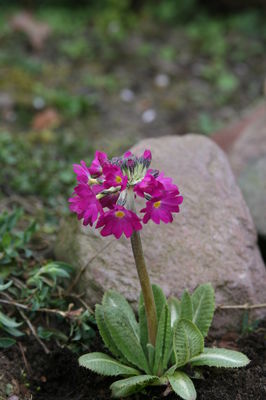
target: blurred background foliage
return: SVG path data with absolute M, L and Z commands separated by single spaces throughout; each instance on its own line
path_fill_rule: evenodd
M 0 0 L 0 212 L 0 232 L 3 242 L 0 251 L 0 270 L 7 273 L 0 277 L 0 298 L 5 299 L 10 295 L 15 301 L 22 299 L 28 310 L 27 318 L 38 322 L 40 336 L 44 340 L 56 334 L 48 331 L 52 324 L 39 323 L 41 313 L 31 311 L 31 307 L 36 307 L 34 291 L 41 283 L 47 304 L 41 302 L 38 307 L 55 308 L 67 312 L 70 299 L 46 282 L 57 278 L 63 288 L 71 277 L 71 268 L 58 265 L 54 275 L 45 274 L 47 281 L 43 283 L 37 271 L 52 262 L 54 255 L 50 252 L 61 217 L 68 215 L 67 199 L 73 188 L 75 179 L 71 165 L 81 160 L 90 161 L 96 149 L 107 151 L 109 155 L 119 154 L 143 137 L 167 135 L 182 135 L 189 131 L 210 135 L 241 114 L 242 110 L 264 95 L 266 62 L 266 0 L 219 0 L 215 2 L 208 0 L 75 0 L 20 0 L 9 2 Z M 84 308 L 75 321 L 67 318 L 63 343 L 72 344 L 74 337 L 90 338 L 92 327 L 88 311 Z M 19 313 L 11 312 L 2 304 L 1 312 L 15 321 L 0 320 L 0 338 L 2 330 L 7 331 L 3 321 L 18 330 L 27 325 Z M 40 259 L 31 251 L 32 241 L 46 242 L 44 256 Z M 19 224 L 30 217 L 36 222 L 28 228 L 23 222 L 19 231 L 16 224 L 9 226 L 9 218 Z M 14 287 L 14 273 L 24 289 Z M 35 273 L 40 281 L 32 280 Z M 23 215 L 18 214 L 22 207 Z

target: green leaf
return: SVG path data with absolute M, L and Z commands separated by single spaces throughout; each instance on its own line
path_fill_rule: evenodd
M 149 375 L 140 375 L 114 382 L 110 387 L 112 391 L 112 397 L 116 398 L 125 397 L 138 392 L 140 391 L 147 386 L 154 383 L 154 382 L 159 381 L 158 377 Z
M 180 309 L 181 307 L 181 313 L 180 318 L 181 318 L 193 321 L 192 320 L 192 302 L 191 297 L 188 291 L 186 290 L 185 289 L 181 298 Z
M 109 306 L 113 307 L 114 311 L 115 312 L 120 311 L 118 312 L 123 312 L 127 317 L 132 328 L 137 336 L 139 336 L 139 327 L 135 317 L 134 311 L 127 301 L 124 296 L 123 296 L 119 293 L 113 290 L 108 290 L 104 295 L 102 303 L 104 307 L 109 305 Z
M 61 341 L 65 343 L 69 341 L 69 339 L 67 335 L 66 335 L 60 330 L 53 328 L 45 328 L 41 326 L 40 325 L 37 329 L 37 333 L 40 338 L 45 340 L 49 340 L 52 338 L 60 339 Z M 74 340 L 73 337 L 72 340 Z
M 10 347 L 16 343 L 16 341 L 14 339 L 5 337 L 0 337 L 0 348 L 6 348 Z
M 16 320 L 10 318 L 4 314 L 0 311 L 0 323 L 9 328 L 15 328 L 23 324 L 21 323 L 23 322 L 19 323 L 15 321 Z
M 199 354 L 203 351 L 204 344 L 204 340 L 202 335 L 197 327 L 189 320 L 182 319 L 175 323 L 173 334 L 173 347 L 176 360 L 177 367 L 184 365 L 193 357 Z
M 104 343 L 106 346 L 115 357 L 123 361 L 123 362 L 127 362 L 127 359 L 126 359 L 118 348 L 113 340 L 104 318 L 104 307 L 101 305 L 97 304 L 95 310 L 95 315 L 97 326 Z
M 5 284 L 0 284 L 0 292 L 5 290 L 11 286 L 13 282 L 14 281 L 10 281 Z
M 24 335 L 24 333 L 17 329 L 16 328 L 4 326 L 3 328 L 6 333 L 10 334 L 10 335 L 15 337 L 19 337 Z
M 10 234 L 7 231 L 3 236 L 1 242 L 1 246 L 2 244 L 3 249 L 7 249 L 11 244 L 12 239 Z
M 215 307 L 215 303 L 214 290 L 211 284 L 207 283 L 199 286 L 192 295 L 193 315 L 192 320 L 197 326 L 201 332 L 204 337 L 207 336 L 208 331 L 212 321 Z
M 173 375 L 177 368 L 176 364 L 174 364 L 175 363 L 175 359 L 173 362 L 173 363 L 174 365 L 173 365 L 163 374 L 168 377 L 171 375 Z
M 148 359 L 151 372 L 152 371 L 154 363 L 155 349 L 153 345 L 149 343 L 148 342 L 147 347 Z
M 140 342 L 143 350 L 146 356 L 147 358 L 148 356 L 147 348 L 148 342 L 148 331 L 146 315 L 145 308 L 144 304 L 139 304 L 139 324 L 140 338 Z
M 51 276 L 53 278 L 57 277 L 68 278 L 70 277 L 69 270 L 68 272 L 61 263 L 57 262 L 51 262 L 44 266 L 40 269 L 38 274 L 47 274 Z
M 34 233 L 36 232 L 37 228 L 37 223 L 36 221 L 32 221 L 25 231 L 23 233 L 23 243 L 24 245 L 28 243 L 31 239 Z
M 141 373 L 135 369 L 122 364 L 117 361 L 104 353 L 96 352 L 93 353 L 85 354 L 79 358 L 79 365 L 87 368 L 99 374 L 108 376 L 127 375 L 129 376 L 134 375 L 138 375 Z
M 167 303 L 163 307 L 158 325 L 157 336 L 156 335 L 155 355 L 153 371 L 156 374 L 160 375 L 167 366 L 169 358 L 169 354 L 172 343 L 172 336 L 170 318 L 171 320 L 170 314 Z
M 186 400 L 195 400 L 196 398 L 196 393 L 194 385 L 192 381 L 188 376 L 188 375 L 183 372 L 177 370 L 174 374 L 169 376 L 168 378 L 171 386 L 175 393 L 183 399 Z
M 181 307 L 180 302 L 177 298 L 173 297 L 170 297 L 168 300 L 168 304 L 171 317 L 171 327 L 173 327 L 175 322 L 180 318 L 181 314 Z
M 217 367 L 234 368 L 246 366 L 250 361 L 243 353 L 231 350 L 216 348 L 205 348 L 202 354 L 192 358 L 190 362 L 192 366 L 199 366 L 203 365 Z
M 166 302 L 166 298 L 161 288 L 157 285 L 153 284 L 152 287 L 155 303 L 156 308 L 157 320 L 159 321 L 163 308 L 167 301 Z
M 149 373 L 149 368 L 148 363 L 142 348 L 140 344 L 140 340 L 138 336 L 132 327 L 127 316 L 122 312 L 111 306 L 104 306 L 104 319 L 113 341 L 118 349 L 121 351 L 123 355 L 129 362 L 148 373 Z

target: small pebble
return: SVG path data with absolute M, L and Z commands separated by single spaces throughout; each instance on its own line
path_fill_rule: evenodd
M 125 102 L 129 102 L 133 101 L 133 100 L 135 96 L 133 91 L 127 88 L 124 89 L 120 92 L 120 96 L 123 101 Z
M 42 97 L 38 96 L 34 98 L 33 101 L 33 105 L 35 109 L 39 110 L 43 108 L 44 108 L 45 104 L 45 100 Z
M 168 75 L 164 74 L 158 74 L 155 78 L 155 82 L 156 86 L 161 87 L 159 88 L 164 88 L 168 86 L 169 84 L 169 79 Z
M 19 397 L 15 395 L 11 395 L 13 396 L 8 397 L 8 400 L 19 400 Z
M 156 114 L 157 115 L 155 110 L 153 109 L 149 109 L 145 111 L 144 111 L 142 115 L 142 119 L 144 123 L 149 123 L 153 122 L 156 118 Z

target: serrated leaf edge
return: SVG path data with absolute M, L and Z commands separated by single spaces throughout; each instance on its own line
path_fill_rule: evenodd
M 80 357 L 78 361 L 80 366 L 87 368 L 101 375 L 108 376 L 129 375 L 135 376 L 140 375 L 139 371 L 131 367 L 125 365 L 121 363 L 107 355 L 103 353 L 95 352 L 96 353 L 91 353 L 85 354 Z M 120 371 L 114 372 L 102 373 L 104 372 L 99 372 L 99 368 L 91 366 L 88 366 L 88 361 L 92 363 L 100 363 L 105 364 L 103 363 L 109 364 L 114 366 L 114 368 L 120 369 Z M 88 360 L 89 357 L 91 357 L 91 360 Z

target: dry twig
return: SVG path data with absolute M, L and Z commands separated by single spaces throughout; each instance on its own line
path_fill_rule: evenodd
M 4 304 L 11 305 L 20 309 L 29 310 L 27 311 L 46 313 L 55 314 L 60 315 L 65 318 L 71 318 L 71 314 L 69 311 L 65 312 L 57 309 L 44 308 L 40 308 L 35 310 L 32 310 L 32 308 L 30 306 L 16 302 L 12 300 L 8 300 L 0 299 L 0 303 Z
M 28 375 L 31 375 L 32 374 L 32 370 L 29 364 L 28 363 L 25 353 L 25 352 L 21 343 L 19 342 L 18 341 L 19 348 L 22 355 L 23 360 L 25 365 L 26 370 Z
M 75 299 L 81 303 L 85 308 L 87 310 L 88 310 L 93 316 L 94 312 L 90 306 L 82 299 L 82 295 L 72 294 L 72 292 L 69 296 L 73 298 L 74 299 Z
M 266 308 L 266 303 L 258 304 L 251 304 L 245 303 L 247 304 L 237 305 L 219 305 L 215 308 L 218 310 L 223 309 L 232 309 L 247 310 L 263 308 Z
M 50 351 L 44 343 L 39 337 L 35 329 L 35 328 L 22 310 L 19 310 L 19 312 L 23 319 L 24 319 L 33 335 L 38 342 L 44 350 L 45 353 L 48 354 L 50 353 Z

